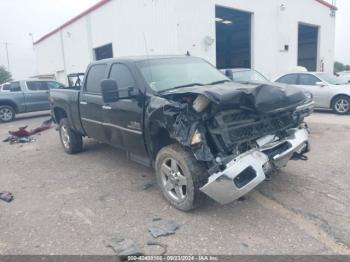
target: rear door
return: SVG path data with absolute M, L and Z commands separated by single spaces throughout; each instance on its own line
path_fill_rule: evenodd
M 102 125 L 103 121 L 103 111 L 102 107 L 104 105 L 101 92 L 101 88 L 100 84 L 102 80 L 106 78 L 106 74 L 107 64 L 94 64 L 89 68 L 88 73 L 81 92 L 80 99 L 80 113 L 83 127 L 87 135 L 99 141 L 104 142 L 106 141 L 105 133 Z
M 49 110 L 48 91 L 49 89 L 46 81 L 28 81 L 24 82 L 26 83 L 27 90 L 24 94 L 28 112 L 33 111 Z
M 146 152 L 144 142 L 142 130 L 143 122 L 143 103 L 144 99 L 141 94 L 142 92 L 135 79 L 136 79 L 129 67 L 127 65 L 120 63 L 116 63 L 111 66 L 109 77 L 117 82 L 119 90 L 133 88 L 140 94 L 138 97 L 122 99 L 116 102 L 104 105 L 104 121 L 106 136 L 109 143 L 122 148 L 138 156 L 146 156 Z M 127 97 L 129 92 L 120 90 L 119 95 L 121 97 Z

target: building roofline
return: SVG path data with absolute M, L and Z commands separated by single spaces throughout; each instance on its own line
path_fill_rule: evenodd
M 90 13 L 99 8 L 107 3 L 111 1 L 112 0 L 101 0 L 101 1 L 97 3 L 83 12 L 69 20 L 57 28 L 50 32 L 45 35 L 34 42 L 33 45 L 35 45 L 43 41 L 64 28 L 71 24 Z M 326 6 L 333 10 L 338 10 L 338 8 L 324 0 L 314 0 L 321 4 Z
M 52 31 L 48 33 L 34 42 L 33 45 L 35 45 L 50 37 L 51 36 L 71 24 L 90 13 L 99 8 L 107 3 L 111 1 L 112 0 L 102 0 L 97 3 L 83 12 L 69 20 L 63 24 Z
M 328 2 L 324 0 L 315 0 L 321 4 L 326 6 L 333 10 L 335 10 L 335 11 L 339 9 L 334 5 L 333 5 Z

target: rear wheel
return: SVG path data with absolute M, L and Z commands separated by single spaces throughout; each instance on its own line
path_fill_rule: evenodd
M 15 109 L 14 111 L 13 107 L 6 105 L 2 105 L 4 106 L 0 106 L 0 121 L 3 122 L 9 122 L 14 120 L 15 116 Z
M 350 111 L 350 98 L 346 96 L 339 96 L 335 98 L 332 103 L 332 108 L 334 112 L 340 115 L 344 115 L 349 113 Z
M 156 175 L 158 184 L 165 198 L 175 207 L 183 211 L 188 211 L 200 206 L 203 201 L 207 198 L 205 194 L 200 191 L 200 188 L 207 182 L 207 171 L 204 165 L 203 165 L 195 159 L 192 153 L 178 144 L 173 144 L 162 149 L 158 152 L 156 160 Z
M 60 122 L 59 127 L 59 131 L 60 139 L 65 151 L 69 154 L 73 154 L 78 153 L 82 151 L 83 142 L 82 140 L 82 136 L 73 131 L 70 127 L 67 119 L 63 118 Z

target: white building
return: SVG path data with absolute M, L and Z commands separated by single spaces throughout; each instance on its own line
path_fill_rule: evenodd
M 259 70 L 270 78 L 300 66 L 313 70 L 332 72 L 334 60 L 335 19 L 336 7 L 323 0 L 103 0 L 91 8 L 38 40 L 34 44 L 39 74 L 54 74 L 59 81 L 66 82 L 66 75 L 70 73 L 84 72 L 87 65 L 94 60 L 111 57 L 164 54 L 184 54 L 188 51 L 191 55 L 205 58 L 219 68 L 250 67 Z

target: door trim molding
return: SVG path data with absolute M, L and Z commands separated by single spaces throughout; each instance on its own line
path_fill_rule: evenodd
M 135 130 L 123 127 L 109 123 L 105 123 L 98 121 L 86 118 L 80 118 L 84 121 L 89 122 L 96 124 L 99 124 L 105 126 L 119 129 L 125 131 L 133 133 L 140 135 L 142 135 L 142 131 Z

